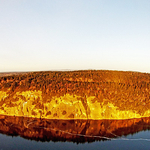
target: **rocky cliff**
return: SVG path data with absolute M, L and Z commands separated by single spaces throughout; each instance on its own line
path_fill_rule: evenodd
M 150 74 L 134 72 L 105 71 L 95 71 L 90 70 L 88 71 L 84 71 L 46 72 L 32 72 L 24 74 L 15 75 L 0 77 L 0 114 L 14 116 L 22 116 L 39 118 L 56 119 L 126 119 L 133 118 L 150 117 Z

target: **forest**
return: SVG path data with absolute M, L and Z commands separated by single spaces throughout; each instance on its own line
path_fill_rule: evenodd
M 143 108 L 146 112 L 150 107 L 150 101 L 149 103 L 150 95 L 150 74 L 145 73 L 133 72 L 114 71 L 100 70 L 85 70 L 81 71 L 51 71 L 31 72 L 15 75 L 6 76 L 0 77 L 0 90 L 5 91 L 9 94 L 9 98 L 13 99 L 13 94 L 17 92 L 17 91 L 38 90 L 42 91 L 43 100 L 46 101 L 54 96 L 58 96 L 59 97 L 68 94 L 73 95 L 82 96 L 82 103 L 86 106 L 86 97 L 95 96 L 95 98 L 93 101 L 105 102 L 106 103 L 111 102 L 121 110 L 125 110 L 126 108 L 141 111 Z

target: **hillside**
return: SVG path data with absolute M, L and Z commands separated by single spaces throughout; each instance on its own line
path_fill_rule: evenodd
M 62 71 L 31 72 L 23 74 L 13 75 L 0 77 L 0 114 L 14 116 L 25 116 L 38 118 L 57 119 L 126 119 L 133 118 L 150 117 L 150 74 L 134 72 L 108 71 L 98 70 L 88 70 L 86 71 Z

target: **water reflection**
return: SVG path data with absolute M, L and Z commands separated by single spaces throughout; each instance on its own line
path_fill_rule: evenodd
M 118 138 L 122 138 L 122 136 L 128 136 L 126 135 L 137 133 L 137 132 L 150 129 L 150 118 L 133 119 L 123 120 L 58 120 L 42 119 L 32 118 L 22 117 L 2 116 L 1 114 L 0 119 L 0 133 L 13 136 L 19 136 L 27 139 L 39 141 L 70 141 L 78 143 L 91 142 L 105 140 L 109 140 Z

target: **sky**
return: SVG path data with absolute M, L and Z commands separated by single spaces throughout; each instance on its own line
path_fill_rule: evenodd
M 67 70 L 84 70 L 88 69 L 99 70 L 110 70 L 133 71 L 145 72 L 150 73 L 150 0 L 12 0 L 0 0 L 0 72 L 23 71 Z

